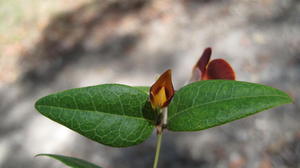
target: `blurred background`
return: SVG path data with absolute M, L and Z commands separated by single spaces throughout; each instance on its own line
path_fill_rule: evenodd
M 155 136 L 138 146 L 127 148 L 110 148 L 89 140 L 66 128 L 40 115 L 33 107 L 34 103 L 38 98 L 61 90 L 105 83 L 119 83 L 131 85 L 151 85 L 159 74 L 167 69 L 172 68 L 175 88 L 181 88 L 190 77 L 192 67 L 196 62 L 205 47 L 211 46 L 213 50 L 213 58 L 223 58 L 230 62 L 236 72 L 237 80 L 266 84 L 288 92 L 295 99 L 294 104 L 281 106 L 235 122 L 200 132 L 188 133 L 174 133 L 166 131 L 163 141 L 159 167 L 166 168 L 300 168 L 300 162 L 300 35 L 300 0 L 127 0 L 0 0 L 0 168 L 43 168 L 64 167 L 61 163 L 45 157 L 33 158 L 37 153 L 52 153 L 73 156 L 91 161 L 106 168 L 152 167 L 155 147 Z

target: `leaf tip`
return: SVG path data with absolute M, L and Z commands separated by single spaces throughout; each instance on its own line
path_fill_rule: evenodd
M 34 157 L 47 156 L 51 155 L 50 154 L 46 154 L 40 153 L 42 154 L 36 154 Z
M 39 109 L 39 107 L 37 106 L 41 105 L 41 101 L 42 102 L 44 97 L 40 98 L 34 103 L 34 108 L 39 112 L 40 112 Z
M 289 102 L 287 103 L 290 104 L 295 104 L 295 98 L 290 95 L 287 93 L 286 94 Z

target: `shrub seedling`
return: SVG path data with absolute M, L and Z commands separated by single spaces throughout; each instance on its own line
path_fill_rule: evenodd
M 239 81 L 235 81 L 235 74 L 231 66 L 224 59 L 215 59 L 210 62 L 211 48 L 206 48 L 196 65 L 194 66 L 190 84 L 188 84 L 175 92 L 173 86 L 171 76 L 171 70 L 165 71 L 151 87 L 134 87 L 118 84 L 105 84 L 87 87 L 71 89 L 46 96 L 40 99 L 36 102 L 35 107 L 40 113 L 54 121 L 59 123 L 96 142 L 113 147 L 127 147 L 139 144 L 145 141 L 152 133 L 156 128 L 157 140 L 157 145 L 154 160 L 153 168 L 157 168 L 163 131 L 166 129 L 170 131 L 199 131 L 237 120 L 267 109 L 285 104 L 291 103 L 292 99 L 284 92 L 268 86 L 252 83 Z M 77 168 L 98 168 L 100 167 L 79 159 L 59 155 L 45 154 L 41 154 L 37 156 L 48 156 L 61 161 L 70 167 Z

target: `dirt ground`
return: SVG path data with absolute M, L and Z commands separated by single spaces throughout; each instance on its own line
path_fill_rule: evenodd
M 131 85 L 151 85 L 159 74 L 167 69 L 172 68 L 175 88 L 183 86 L 190 77 L 192 68 L 205 47 L 211 46 L 213 50 L 213 58 L 223 58 L 229 61 L 235 70 L 238 80 L 266 84 L 288 92 L 295 99 L 294 103 L 263 112 L 256 115 L 221 126 L 200 132 L 184 133 L 165 132 L 159 167 L 172 168 L 300 168 L 300 162 L 300 43 L 300 0 L 148 0 L 65 0 L 53 0 L 49 1 L 35 0 L 10 0 L 0 2 L 0 168 L 42 168 L 63 167 L 62 164 L 47 158 L 34 158 L 37 153 L 54 153 L 77 157 L 91 161 L 106 168 L 151 167 L 155 148 L 155 135 L 139 146 L 127 148 L 110 148 L 89 140 L 66 128 L 42 116 L 34 109 L 33 104 L 38 98 L 51 93 L 66 89 L 106 83 L 121 83 Z

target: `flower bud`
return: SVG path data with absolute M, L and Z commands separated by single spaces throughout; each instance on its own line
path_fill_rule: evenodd
M 151 104 L 153 109 L 159 109 L 163 108 L 167 106 L 171 100 L 174 94 L 174 90 L 171 78 L 171 70 L 166 70 L 151 87 L 150 90 L 150 98 Z

